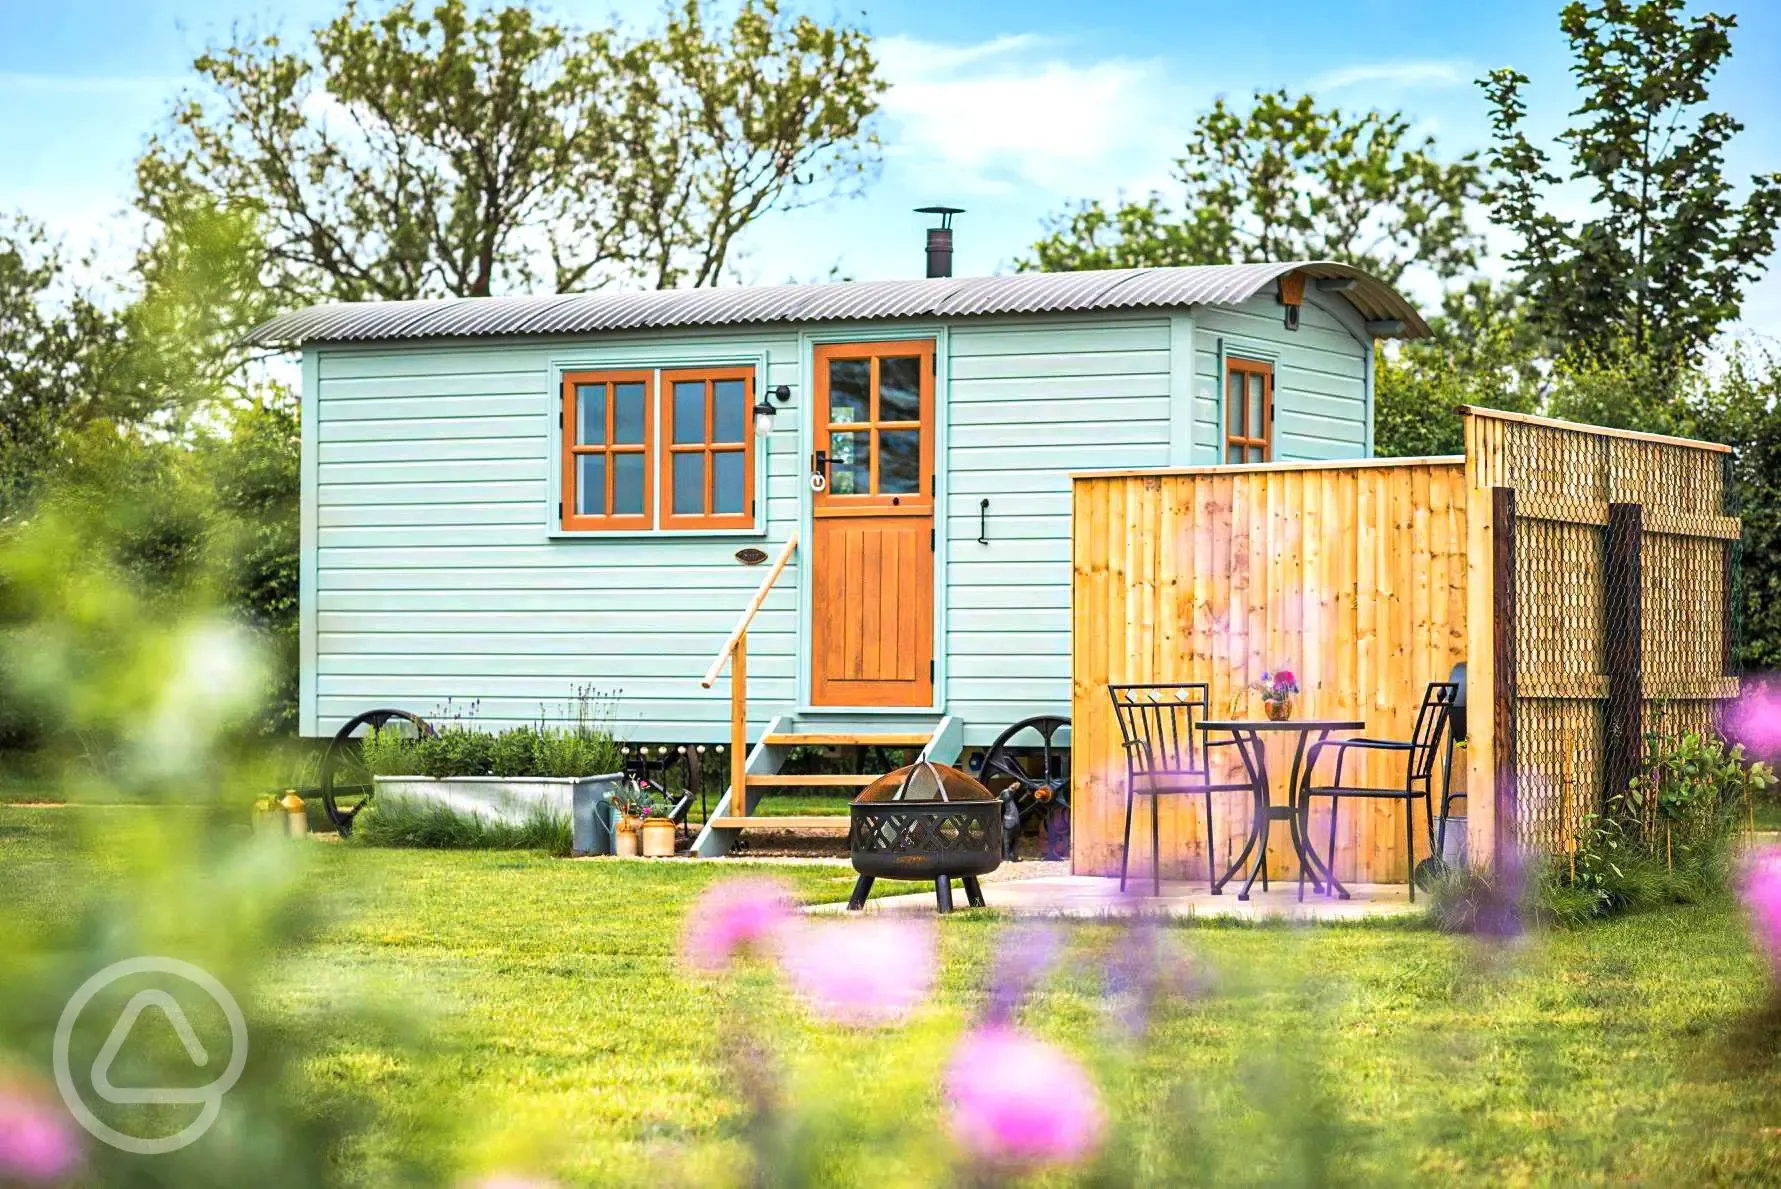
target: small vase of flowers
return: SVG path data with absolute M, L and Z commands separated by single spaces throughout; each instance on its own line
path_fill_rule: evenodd
M 1264 672 L 1260 680 L 1250 687 L 1261 694 L 1266 717 L 1271 721 L 1285 721 L 1291 718 L 1293 709 L 1293 698 L 1299 691 L 1296 675 L 1289 669 L 1284 668 L 1270 672 Z

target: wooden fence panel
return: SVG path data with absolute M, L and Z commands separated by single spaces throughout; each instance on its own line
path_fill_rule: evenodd
M 1738 693 L 1731 670 L 1730 605 L 1739 523 L 1730 513 L 1724 446 L 1473 409 L 1466 416 L 1466 491 L 1473 513 L 1473 564 L 1470 581 L 1475 689 L 1496 689 L 1512 719 L 1513 737 L 1505 749 L 1479 737 L 1497 728 L 1475 713 L 1468 787 L 1495 787 L 1502 763 L 1512 765 L 1512 838 L 1526 849 L 1561 854 L 1574 847 L 1582 820 L 1637 771 L 1644 733 L 1670 734 L 1713 727 L 1718 703 Z M 1493 587 L 1488 544 L 1503 527 L 1487 512 L 1493 490 L 1513 489 L 1513 618 L 1507 632 L 1513 663 L 1505 668 L 1486 643 L 1499 633 L 1505 591 Z M 1472 854 L 1491 853 L 1488 841 L 1510 824 L 1473 811 Z
M 1107 692 L 1109 682 L 1204 681 L 1210 684 L 1214 716 L 1261 712 L 1260 703 L 1242 692 L 1266 670 L 1290 666 L 1299 676 L 1298 716 L 1363 718 L 1374 737 L 1408 738 L 1426 683 L 1444 679 L 1467 655 L 1468 502 L 1463 465 L 1455 458 L 1322 465 L 1290 464 L 1083 476 L 1075 479 L 1073 550 L 1073 864 L 1079 874 L 1117 874 L 1124 826 L 1124 762 Z M 1164 878 L 1204 879 L 1208 844 L 1221 865 L 1235 853 L 1248 829 L 1249 807 L 1239 793 L 1216 801 L 1216 837 L 1207 840 L 1198 799 L 1164 798 L 1161 823 Z M 1338 875 L 1360 881 L 1402 881 L 1406 876 L 1401 808 L 1378 803 L 1343 811 L 1337 851 Z M 1144 799 L 1134 822 L 1133 873 L 1149 874 L 1149 801 Z M 1287 832 L 1276 829 L 1269 873 L 1283 879 L 1296 875 Z M 1402 780 L 1389 758 L 1375 758 L 1364 775 L 1385 784 Z M 1289 754 L 1269 756 L 1278 784 L 1285 780 Z M 1324 838 L 1322 813 L 1313 822 L 1314 838 Z

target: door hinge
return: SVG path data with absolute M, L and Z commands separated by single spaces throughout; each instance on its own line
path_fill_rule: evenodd
M 936 548 L 936 529 L 932 527 L 930 529 L 930 552 L 934 551 Z
M 562 501 L 559 501 L 557 509 L 557 514 L 559 521 L 563 518 L 564 512 L 564 505 Z
M 566 411 L 559 407 L 559 429 L 566 429 Z
M 935 679 L 935 661 L 930 658 L 929 669 L 929 679 L 931 684 Z

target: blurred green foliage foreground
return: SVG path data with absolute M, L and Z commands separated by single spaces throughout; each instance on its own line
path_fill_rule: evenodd
M 797 1183 L 847 1185 L 955 1184 L 937 1085 L 947 1051 L 980 999 L 1002 920 L 954 917 L 941 930 L 942 977 L 935 999 L 900 1030 L 862 1032 L 808 1021 L 760 970 L 729 981 L 691 977 L 677 961 L 682 912 L 702 887 L 747 865 L 565 862 L 540 855 L 395 851 L 312 842 L 241 851 L 217 866 L 181 842 L 240 829 L 191 810 L 0 808 L 0 902 L 7 904 L 4 1050 L 27 1075 L 47 1069 L 47 1037 L 22 1024 L 51 1019 L 106 939 L 137 930 L 184 944 L 242 996 L 261 1053 L 212 1134 L 177 1156 L 132 1159 L 87 1148 L 95 1184 L 471 1183 L 495 1175 L 592 1184 L 746 1183 L 743 1097 L 720 1050 L 727 1020 L 776 1020 L 769 1044 L 797 1119 Z M 1094 1069 L 1112 1124 L 1107 1160 L 1042 1183 L 1218 1185 L 1566 1184 L 1758 1182 L 1781 1176 L 1781 1080 L 1765 1020 L 1766 980 L 1735 905 L 1723 902 L 1635 915 L 1577 931 L 1537 934 L 1501 951 L 1418 926 L 1168 928 L 1195 968 L 1195 994 L 1158 1010 L 1143 1040 L 1123 1043 L 1108 1032 L 1100 985 L 1066 962 L 1024 1004 L 1021 1021 Z M 844 868 L 776 869 L 803 899 L 843 899 L 851 880 Z M 1121 939 L 1112 925 L 1066 929 L 1065 949 L 1086 955 Z M 290 932 L 268 931 L 269 894 L 287 879 Z M 143 882 L 145 853 L 168 858 L 162 882 Z M 257 953 L 236 953 L 228 935 L 263 938 Z

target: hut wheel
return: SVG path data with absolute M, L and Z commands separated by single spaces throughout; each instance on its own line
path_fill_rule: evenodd
M 407 711 L 392 709 L 377 709 L 360 714 L 344 725 L 331 740 L 324 754 L 320 771 L 320 787 L 325 810 L 330 821 L 344 838 L 350 834 L 354 818 L 371 799 L 374 790 L 372 778 L 361 754 L 361 739 L 372 730 L 396 729 L 412 737 L 431 736 L 436 732 L 424 719 Z
M 1036 716 L 1013 724 L 998 736 L 985 754 L 980 773 L 981 783 L 1005 802 L 1008 858 L 1016 858 L 1017 839 L 1027 825 L 1037 820 L 1042 840 L 1042 858 L 1068 857 L 1070 779 L 1069 718 L 1054 716 Z

